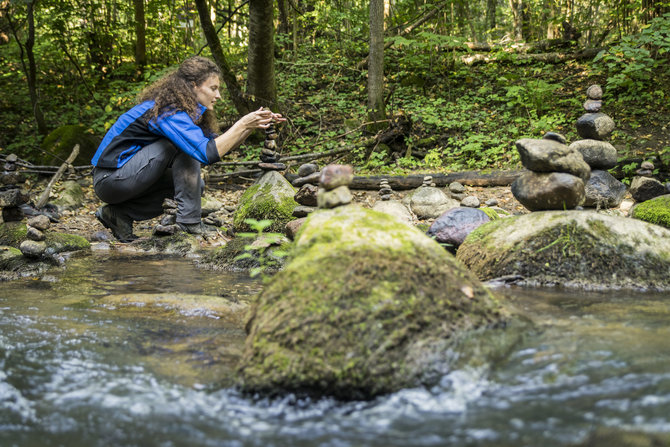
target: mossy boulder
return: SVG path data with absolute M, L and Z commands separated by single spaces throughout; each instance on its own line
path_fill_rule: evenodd
M 480 279 L 485 280 L 506 277 L 517 277 L 517 282 L 532 285 L 559 285 L 595 289 L 628 288 L 670 290 L 670 230 L 638 220 L 601 214 L 591 211 L 545 211 L 496 220 L 481 226 L 469 234 L 457 252 L 457 258 L 467 265 Z
M 62 184 L 57 198 L 52 201 L 52 203 L 60 208 L 69 209 L 75 209 L 81 207 L 83 204 L 85 197 L 83 189 L 79 183 L 75 181 L 64 181 Z
M 84 250 L 90 248 L 90 242 L 83 237 L 82 236 L 56 232 L 46 232 L 46 237 L 45 241 L 47 246 L 47 252 L 59 253 L 66 252 Z
M 76 144 L 80 146 L 78 155 L 72 164 L 76 166 L 81 166 L 90 165 L 92 158 L 100 143 L 100 139 L 93 135 L 92 131 L 81 125 L 64 125 L 53 130 L 50 134 L 46 136 L 41 145 L 44 156 L 39 160 L 41 164 L 59 166 L 68 158 Z
M 273 277 L 272 281 L 252 304 L 247 325 L 248 336 L 243 357 L 238 368 L 242 390 L 262 393 L 293 392 L 312 395 L 329 395 L 344 399 L 368 398 L 435 380 L 451 368 L 449 353 L 462 335 L 498 325 L 506 315 L 493 295 L 461 264 L 437 243 L 418 230 L 402 223 L 387 214 L 353 205 L 312 213 L 299 231 L 289 263 Z
M 268 219 L 273 221 L 272 225 L 265 230 L 269 232 L 283 232 L 286 224 L 293 219 L 293 211 L 298 205 L 294 198 L 296 190 L 281 174 L 275 171 L 267 172 L 245 191 L 241 197 L 236 211 L 233 218 L 233 231 L 249 231 L 250 227 L 244 222 L 247 218 L 259 221 Z
M 27 228 L 25 224 L 20 222 L 6 222 L 1 224 L 0 225 L 0 245 L 13 247 L 18 249 L 22 241 L 26 239 L 27 235 Z
M 191 255 L 202 251 L 201 243 L 202 237 L 189 234 L 185 232 L 178 232 L 174 234 L 166 236 L 154 236 L 147 238 L 141 238 L 130 244 L 133 248 L 150 253 L 157 253 L 178 255 L 182 256 Z
M 218 270 L 239 272 L 260 269 L 265 273 L 272 273 L 281 269 L 285 261 L 285 257 L 276 255 L 275 251 L 285 252 L 289 249 L 290 243 L 285 237 L 280 241 L 276 241 L 272 238 L 259 237 L 255 239 L 249 237 L 237 236 L 221 247 L 206 252 L 198 262 L 199 266 L 214 270 Z
M 647 222 L 660 225 L 666 228 L 670 228 L 670 194 L 662 195 L 639 204 L 634 207 L 631 214 L 631 217 Z

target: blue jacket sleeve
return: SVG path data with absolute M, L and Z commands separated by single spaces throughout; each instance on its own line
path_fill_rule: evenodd
M 220 160 L 215 141 L 207 137 L 204 133 L 201 128 L 197 126 L 186 112 L 181 111 L 167 117 L 157 119 L 157 121 L 153 120 L 148 124 L 151 131 L 167 138 L 173 142 L 177 148 L 202 163 L 207 165 L 212 164 Z

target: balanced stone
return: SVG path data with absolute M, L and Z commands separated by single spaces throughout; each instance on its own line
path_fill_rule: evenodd
M 459 193 L 457 194 L 463 193 L 465 192 L 465 188 L 461 183 L 457 182 L 453 182 L 449 184 L 449 191 L 453 193 Z
M 593 170 L 590 178 L 585 187 L 585 199 L 584 206 L 588 207 L 611 208 L 618 207 L 621 203 L 627 191 L 626 185 L 619 181 L 606 171 L 600 170 Z
M 587 99 L 583 105 L 583 108 L 588 112 L 596 113 L 600 111 L 602 107 L 602 100 Z
M 275 150 L 266 148 L 263 148 L 261 151 L 261 155 L 271 156 L 275 156 L 277 153 Z
M 579 152 L 565 145 L 552 140 L 542 139 L 519 139 L 516 144 L 523 166 L 532 171 L 539 172 L 564 172 L 581 178 L 584 182 L 588 180 L 590 173 L 590 168 Z
M 178 228 L 176 224 L 166 225 L 159 224 L 154 227 L 153 234 L 157 236 L 166 236 L 173 235 L 178 232 Z
M 308 175 L 304 177 L 300 177 L 293 180 L 292 185 L 296 187 L 300 187 L 305 184 L 309 183 L 310 184 L 318 185 L 320 180 L 321 174 L 320 172 L 315 172 L 313 173 Z
M 267 149 L 276 150 L 277 146 L 276 141 L 272 139 L 268 139 L 264 141 L 264 147 Z
M 296 202 L 302 205 L 315 207 L 317 204 L 317 197 L 318 187 L 312 184 L 307 183 L 301 186 L 294 198 L 295 198 Z
M 270 170 L 279 171 L 284 170 L 286 169 L 286 165 L 282 163 L 264 163 L 262 162 L 258 164 L 258 167 L 263 170 Z
M 491 220 L 485 212 L 478 209 L 460 207 L 451 209 L 447 211 L 436 219 L 431 225 L 427 232 L 428 236 L 434 237 L 437 242 L 448 245 L 446 247 L 450 252 L 455 253 L 457 249 L 463 242 L 469 233 L 475 229 Z
M 528 172 L 523 174 L 512 183 L 511 189 L 514 196 L 521 204 L 531 211 L 572 209 L 582 204 L 585 198 L 585 192 L 584 181 L 580 178 L 570 174 L 557 172 L 545 173 Z
M 641 169 L 650 170 L 652 170 L 653 171 L 655 167 L 653 163 L 649 161 L 643 161 L 640 166 Z
M 20 244 L 19 249 L 23 255 L 30 258 L 38 258 L 43 255 L 47 248 L 46 243 L 43 241 L 25 240 Z
M 461 202 L 461 206 L 465 207 L 474 208 L 478 208 L 480 205 L 480 200 L 475 196 L 466 196 Z
M 598 169 L 605 170 L 613 168 L 617 162 L 617 149 L 610 143 L 605 141 L 590 139 L 585 139 L 574 142 L 568 147 L 579 152 L 582 156 L 585 162 L 593 169 Z
M 260 157 L 261 162 L 266 163 L 275 163 L 279 162 L 280 158 L 279 154 L 274 153 L 276 154 L 272 156 L 264 155 L 262 154 Z
M 603 91 L 600 85 L 595 84 L 588 87 L 586 92 L 587 96 L 589 99 L 598 100 L 602 99 L 603 93 Z
M 298 218 L 305 217 L 316 210 L 318 208 L 309 206 L 300 205 L 296 207 L 295 207 L 292 213 L 293 216 Z
M 176 215 L 170 214 L 166 214 L 161 218 L 160 223 L 160 225 L 165 226 L 171 225 L 175 225 L 176 223 Z
M 380 188 L 379 193 L 380 195 L 391 194 L 393 193 L 393 190 L 391 188 L 385 187 L 387 188 Z
M 353 167 L 350 165 L 340 165 L 332 164 L 323 168 L 320 175 L 319 185 L 326 190 L 332 190 L 341 186 L 348 186 L 353 180 Z
M 36 228 L 29 226 L 27 226 L 27 230 L 26 237 L 31 240 L 36 241 L 41 241 L 45 240 L 45 235 L 43 232 Z
M 306 163 L 301 165 L 298 169 L 297 173 L 299 177 L 305 177 L 318 171 L 318 167 L 316 164 L 312 163 Z
M 274 131 L 271 132 L 267 133 L 266 134 L 266 138 L 272 140 L 276 140 L 278 137 L 278 133 Z
M 564 144 L 568 143 L 564 135 L 554 132 L 547 132 L 543 137 L 543 139 L 553 140 L 563 144 Z
M 587 113 L 583 115 L 576 122 L 578 134 L 583 138 L 588 139 L 603 140 L 609 137 L 615 127 L 614 121 L 607 115 L 599 112 L 600 113 Z
M 636 177 L 631 181 L 630 191 L 631 195 L 636 202 L 643 202 L 662 195 L 667 194 L 667 190 L 661 182 L 653 178 L 647 177 Z
M 27 225 L 37 229 L 41 231 L 45 231 L 49 228 L 51 224 L 50 219 L 46 216 L 41 214 L 32 217 L 27 220 Z
M 422 187 L 423 186 L 427 186 L 426 187 L 432 186 L 432 176 L 424 176 L 423 181 Z
M 353 198 L 349 189 L 346 185 L 342 185 L 330 190 L 320 187 L 317 194 L 318 209 L 331 209 L 340 206 L 346 205 L 352 202 Z
M 391 194 L 380 194 L 380 198 L 382 201 L 386 201 L 391 200 L 392 196 Z

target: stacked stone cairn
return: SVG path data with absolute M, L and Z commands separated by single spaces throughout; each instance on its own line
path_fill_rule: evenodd
M 388 179 L 384 178 L 380 180 L 380 187 L 379 194 L 380 200 L 385 201 L 389 201 L 392 197 L 393 191 L 389 184 Z
M 590 177 L 591 170 L 579 151 L 566 145 L 565 138 L 559 134 L 550 132 L 542 139 L 523 139 L 516 141 L 516 146 L 519 152 L 522 164 L 530 172 L 525 172 L 512 183 L 511 189 L 514 196 L 521 204 L 531 211 L 574 209 L 585 201 L 585 185 Z
M 261 162 L 257 166 L 264 171 L 282 171 L 286 169 L 286 165 L 279 162 L 281 157 L 277 150 L 277 143 L 278 133 L 275 127 L 274 123 L 270 123 L 269 127 L 265 129 L 266 137 L 260 157 Z
M 319 182 L 319 186 L 317 194 L 317 204 L 319 209 L 330 209 L 350 204 L 354 199 L 348 187 L 353 180 L 353 168 L 349 165 L 340 165 L 334 164 L 326 166 L 322 169 Z
M 586 91 L 587 99 L 583 106 L 586 112 L 577 121 L 576 125 L 578 133 L 582 140 L 575 141 L 568 147 L 580 152 L 584 160 L 591 167 L 591 175 L 585 186 L 585 198 L 583 207 L 612 208 L 620 205 L 626 193 L 626 186 L 606 171 L 615 166 L 617 161 L 617 149 L 606 140 L 611 134 L 615 127 L 614 121 L 607 115 L 601 112 L 603 91 L 599 85 L 591 85 Z
M 298 189 L 294 198 L 299 205 L 293 210 L 293 216 L 300 218 L 305 217 L 309 214 L 317 209 L 317 199 L 318 185 L 320 180 L 321 174 L 317 165 L 313 163 L 307 163 L 300 166 L 297 173 L 298 177 L 292 181 L 292 185 Z
M 51 224 L 50 219 L 44 215 L 36 215 L 27 220 L 27 239 L 20 243 L 19 248 L 23 255 L 30 258 L 39 258 L 45 255 L 47 248 L 45 240 L 46 238 L 45 233 L 49 228 Z
M 632 198 L 637 202 L 643 202 L 654 198 L 663 195 L 670 193 L 669 188 L 658 180 L 653 177 L 653 172 L 655 168 L 654 164 L 650 161 L 646 161 L 641 163 L 640 169 L 636 171 L 636 175 L 631 182 L 630 191 Z
M 25 177 L 17 171 L 17 164 L 18 158 L 15 154 L 11 154 L 6 157 L 2 173 L 0 176 L 0 208 L 1 212 L 0 219 L 0 223 L 11 221 L 20 221 L 24 216 L 20 208 L 23 205 L 27 203 L 29 199 L 28 195 L 23 192 L 21 186 L 25 181 Z
M 385 213 L 394 217 L 401 222 L 410 225 L 412 225 L 416 219 L 416 217 L 409 208 L 408 206 L 397 200 L 393 200 L 393 191 L 387 179 L 384 178 L 380 180 L 379 199 L 371 209 Z
M 176 224 L 176 216 L 178 208 L 177 201 L 167 198 L 162 202 L 163 214 L 159 222 L 154 229 L 153 234 L 159 236 L 165 236 L 174 235 L 179 229 Z

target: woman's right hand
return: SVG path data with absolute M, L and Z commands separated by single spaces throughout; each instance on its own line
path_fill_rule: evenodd
M 261 108 L 242 117 L 239 121 L 246 129 L 254 129 L 259 128 L 264 129 L 270 126 L 271 122 L 281 122 L 286 120 L 281 114 L 277 114 L 268 109 L 261 107 Z

